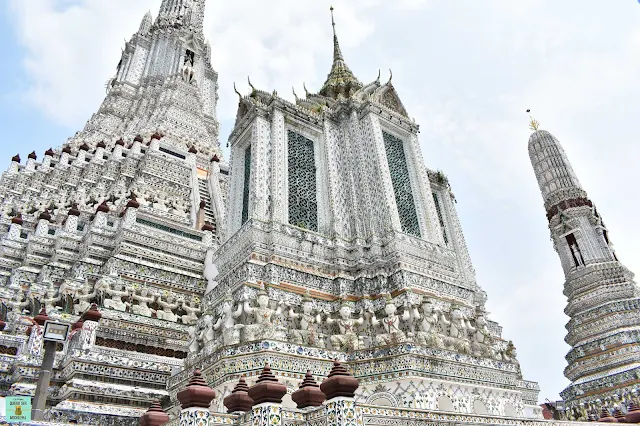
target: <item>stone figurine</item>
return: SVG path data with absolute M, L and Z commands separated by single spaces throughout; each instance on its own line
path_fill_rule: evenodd
M 343 302 L 339 310 L 339 318 L 333 320 L 330 316 L 326 318 L 327 325 L 337 324 L 337 328 L 340 334 L 335 334 L 329 338 L 334 349 L 356 350 L 364 348 L 364 343 L 362 338 L 356 333 L 356 327 L 364 324 L 364 318 L 361 314 L 357 319 L 352 318 L 352 309 L 350 306 Z
M 244 311 L 248 314 L 253 316 L 254 320 L 252 324 L 245 325 L 244 330 L 244 340 L 249 341 L 274 338 L 276 334 L 276 329 L 272 320 L 273 316 L 281 315 L 282 311 L 283 301 L 280 301 L 276 310 L 269 307 L 269 297 L 265 290 L 261 289 L 257 294 L 257 307 L 252 307 L 247 299 L 244 303 Z
M 377 319 L 374 313 L 372 313 L 371 322 L 372 326 L 375 327 L 381 324 L 385 333 L 376 335 L 376 344 L 379 346 L 395 345 L 407 341 L 407 337 L 401 327 L 401 322 L 407 322 L 410 318 L 410 313 L 406 308 L 401 316 L 397 314 L 397 308 L 390 294 L 385 295 L 386 300 L 385 309 L 386 317 L 381 320 Z
M 313 305 L 313 300 L 310 296 L 310 292 L 308 290 L 302 299 L 302 312 L 296 313 L 292 307 L 289 307 L 289 317 L 298 323 L 296 329 L 292 330 L 291 332 L 293 343 L 301 344 L 323 348 L 325 347 L 324 340 L 315 330 L 314 324 L 321 324 L 321 318 L 320 314 L 313 315 L 314 306 Z
M 431 300 L 427 298 L 424 298 L 421 307 L 423 312 L 421 313 L 414 314 L 416 320 L 419 321 L 419 330 L 416 334 L 417 342 L 422 345 L 430 347 L 441 348 L 445 348 L 443 337 L 439 332 L 438 328 L 439 320 L 439 314 Z
M 243 303 L 239 303 L 235 311 L 233 310 L 234 302 L 233 298 L 231 294 L 227 294 L 222 303 L 222 312 L 216 323 L 212 326 L 214 330 L 221 330 L 221 336 L 222 344 L 226 346 L 239 343 L 240 339 L 240 330 L 245 326 L 242 324 L 236 324 L 236 319 L 242 315 L 243 311 Z

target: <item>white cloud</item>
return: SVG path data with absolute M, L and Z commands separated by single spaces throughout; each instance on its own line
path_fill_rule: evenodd
M 505 335 L 518 347 L 525 378 L 542 383 L 541 400 L 555 398 L 566 384 L 562 371 L 565 366 L 563 275 L 550 242 L 541 199 L 527 155 L 527 107 L 532 109 L 543 125 L 561 139 L 582 182 L 606 219 L 621 259 L 633 270 L 640 268 L 640 233 L 633 213 L 640 208 L 635 172 L 639 151 L 635 140 L 640 84 L 640 33 L 635 26 L 640 7 L 635 1 L 603 3 L 599 0 L 531 1 L 496 0 L 459 2 L 409 0 L 386 2 L 375 0 L 334 1 L 338 35 L 349 67 L 364 81 L 374 80 L 378 69 L 393 68 L 395 84 L 410 115 L 421 124 L 421 141 L 428 167 L 445 169 L 454 186 L 460 215 L 480 283 L 488 291 L 491 316 L 502 323 Z M 11 0 L 11 8 L 25 52 L 24 69 L 32 82 L 27 97 L 36 107 L 75 132 L 102 101 L 104 82 L 113 74 L 124 38 L 133 34 L 146 10 L 157 11 L 159 0 L 78 0 L 72 3 L 53 0 Z M 205 28 L 213 49 L 213 64 L 220 74 L 220 118 L 223 123 L 223 144 L 234 118 L 237 102 L 233 81 L 246 93 L 248 74 L 255 86 L 292 98 L 291 85 L 301 94 L 303 81 L 311 91 L 320 87 L 329 69 L 332 50 L 329 0 L 310 2 L 295 0 L 209 1 Z

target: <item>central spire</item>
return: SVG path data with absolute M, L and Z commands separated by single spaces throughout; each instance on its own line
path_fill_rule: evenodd
M 333 35 L 333 41 L 334 47 L 332 67 L 322 88 L 319 93 L 324 96 L 336 99 L 340 97 L 348 98 L 359 89 L 362 87 L 362 83 L 354 76 L 352 72 L 346 64 L 340 48 L 335 26 L 335 22 L 333 12 L 334 8 L 330 6 Z

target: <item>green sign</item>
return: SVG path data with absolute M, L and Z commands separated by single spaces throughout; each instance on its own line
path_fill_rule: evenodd
M 6 413 L 5 418 L 8 423 L 18 423 L 27 421 L 31 421 L 31 397 L 19 396 L 11 396 L 5 398 L 6 404 Z

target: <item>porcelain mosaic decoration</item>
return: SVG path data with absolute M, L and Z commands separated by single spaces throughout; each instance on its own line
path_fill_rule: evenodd
M 290 100 L 252 86 L 249 95 L 239 94 L 236 122 L 229 138 L 231 158 L 224 161 L 218 140 L 217 79 L 210 47 L 202 32 L 205 0 L 162 0 L 158 16 L 145 15 L 138 31 L 128 40 L 102 105 L 82 129 L 59 149 L 29 155 L 24 162 L 16 155 L 0 179 L 0 317 L 6 327 L 0 336 L 0 389 L 4 394 L 32 395 L 42 357 L 41 331 L 31 319 L 44 306 L 50 317 L 72 323 L 95 302 L 103 315 L 100 322 L 80 322 L 56 357 L 47 418 L 52 421 L 105 426 L 135 425 L 153 401 L 162 400 L 175 424 L 251 424 L 250 416 L 225 416 L 223 402 L 243 374 L 251 384 L 267 362 L 288 391 L 280 414 L 275 406 L 257 407 L 255 418 L 268 417 L 269 424 L 289 424 L 307 418 L 315 424 L 377 424 L 369 404 L 390 413 L 384 424 L 396 424 L 395 416 L 427 409 L 459 415 L 540 418 L 537 383 L 523 379 L 515 346 L 485 309 L 486 295 L 477 281 L 455 208 L 455 197 L 444 173 L 427 169 L 418 141 L 418 126 L 404 107 L 390 77 L 363 83 L 347 67 L 334 30 L 332 67 L 320 91 Z M 606 359 L 583 360 L 595 343 L 588 339 L 596 332 L 600 343 L 638 342 L 635 328 L 605 336 L 608 324 L 586 322 L 609 313 L 620 323 L 628 323 L 638 306 L 631 274 L 614 259 L 601 218 L 590 205 L 558 198 L 549 208 L 552 231 L 566 271 L 576 278 L 567 282 L 572 318 L 568 340 L 573 346 L 567 375 L 577 380 L 566 392 L 567 399 L 611 383 L 630 383 L 637 374 L 629 369 L 603 370 Z M 361 383 L 353 401 L 338 400 L 305 414 L 295 410 L 290 396 L 308 371 L 317 380 L 325 378 L 334 360 L 342 360 Z M 179 420 L 176 397 L 196 367 L 216 392 L 208 420 L 197 410 Z M 614 300 L 597 286 L 597 277 L 615 277 L 620 296 Z M 533 159 L 547 161 L 536 150 L 553 139 L 540 132 L 532 137 Z M 595 289 L 588 295 L 578 295 L 577 284 L 588 282 Z M 636 352 L 621 347 L 614 354 L 622 359 Z M 600 259 L 592 274 L 580 275 L 596 258 Z M 546 165 L 535 171 L 548 185 Z M 576 185 L 571 200 L 584 199 Z M 611 302 L 591 310 L 597 300 Z

